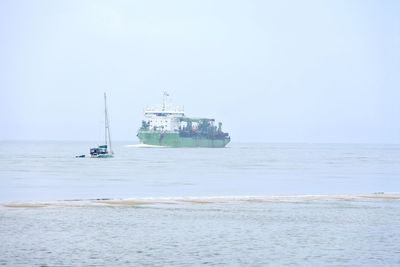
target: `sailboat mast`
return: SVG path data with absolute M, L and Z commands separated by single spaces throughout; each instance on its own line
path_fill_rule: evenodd
M 108 145 L 109 145 L 109 151 L 112 153 L 111 139 L 110 132 L 109 122 L 107 109 L 106 94 L 107 93 L 104 93 L 105 111 L 105 144 Z
M 107 113 L 106 98 L 106 93 L 104 93 L 104 97 L 105 109 L 105 145 L 107 145 L 107 129 L 108 125 L 106 124 L 108 124 L 107 117 Z

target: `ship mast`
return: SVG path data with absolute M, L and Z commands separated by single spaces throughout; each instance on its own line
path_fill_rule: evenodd
M 109 122 L 107 109 L 106 94 L 105 92 L 104 94 L 105 112 L 105 143 L 106 145 L 109 144 L 109 149 L 110 153 L 113 153 L 111 145 L 111 140 L 110 133 Z
M 163 103 L 162 110 L 165 111 L 166 106 L 167 102 L 166 104 L 167 100 L 167 97 L 170 95 L 165 91 L 164 90 L 163 97 Z

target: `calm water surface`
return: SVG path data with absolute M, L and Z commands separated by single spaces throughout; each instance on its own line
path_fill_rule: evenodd
M 120 143 L 114 144 L 115 158 L 109 159 L 74 158 L 78 154 L 87 154 L 91 143 L 45 143 L 29 143 L 1 142 L 0 147 L 0 201 L 25 200 L 48 200 L 71 199 L 187 196 L 266 195 L 331 194 L 346 194 L 400 191 L 400 146 L 388 145 L 319 145 L 297 144 L 234 144 L 224 149 L 211 149 L 203 148 L 197 149 L 147 148 L 127 147 L 127 144 Z
M 321 197 L 314 200 L 293 197 L 289 202 L 267 197 L 262 201 L 237 201 L 170 203 L 157 203 L 157 199 L 172 197 L 243 196 L 259 196 L 321 194 L 358 194 L 378 192 L 400 192 L 400 147 L 392 145 L 320 145 L 298 144 L 233 144 L 227 149 L 182 149 L 129 147 L 123 143 L 115 144 L 116 157 L 112 159 L 75 159 L 74 155 L 86 153 L 91 144 L 59 142 L 0 142 L 0 214 L 0 265 L 21 266 L 228 266 L 400 266 L 400 200 L 387 198 L 342 200 Z M 153 198 L 153 203 L 138 205 L 95 206 L 89 203 L 99 198 Z M 40 203 L 76 199 L 74 206 L 58 205 L 35 207 L 23 203 Z M 7 203 L 21 203 L 14 206 L 7 206 Z

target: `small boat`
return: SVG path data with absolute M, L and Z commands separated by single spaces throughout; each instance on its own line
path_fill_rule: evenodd
M 90 156 L 93 158 L 109 158 L 113 157 L 114 153 L 112 149 L 111 142 L 110 131 L 108 115 L 107 108 L 106 97 L 106 93 L 104 93 L 105 113 L 105 144 L 101 145 L 96 148 L 91 148 L 90 151 Z

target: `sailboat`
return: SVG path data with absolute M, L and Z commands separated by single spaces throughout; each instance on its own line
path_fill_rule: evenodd
M 105 144 L 101 145 L 96 148 L 91 148 L 90 150 L 90 154 L 92 158 L 109 158 L 113 157 L 114 153 L 112 149 L 111 142 L 110 129 L 108 116 L 107 107 L 106 97 L 106 93 L 104 93 L 105 114 Z

